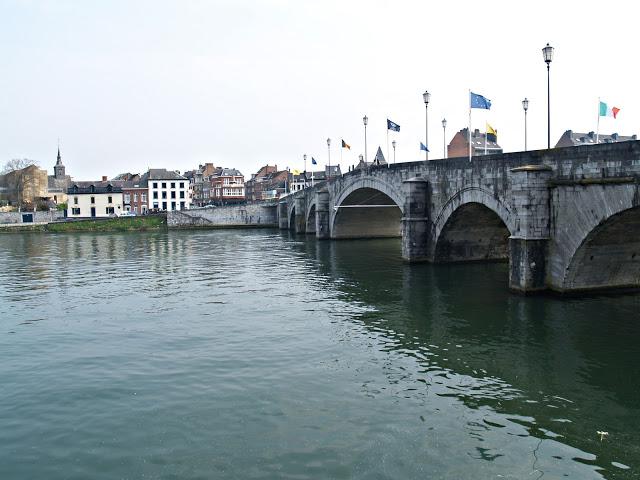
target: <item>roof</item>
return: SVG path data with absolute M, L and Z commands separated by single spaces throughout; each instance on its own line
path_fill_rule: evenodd
M 378 165 L 386 165 L 387 163 L 383 154 L 380 146 L 379 146 L 376 154 L 372 163 Z
M 214 174 L 214 176 L 243 176 L 240 171 L 234 168 L 219 168 Z
M 632 141 L 637 140 L 637 135 L 627 136 L 622 136 L 616 133 L 608 134 L 597 134 L 592 131 L 585 133 L 574 132 L 571 130 L 567 130 L 561 137 L 555 147 L 589 145 L 608 143 L 615 143 L 625 141 Z
M 141 181 L 150 180 L 187 180 L 187 178 L 174 171 L 169 171 L 165 169 L 150 169 L 141 176 Z
M 110 181 L 79 181 L 71 183 L 67 191 L 68 194 L 83 194 L 98 193 L 96 194 L 105 193 L 122 193 L 122 187 L 118 185 L 114 185 L 118 182 Z

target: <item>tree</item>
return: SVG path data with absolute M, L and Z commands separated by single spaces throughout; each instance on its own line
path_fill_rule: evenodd
M 4 167 L 0 173 L 5 174 L 11 173 L 25 168 L 32 165 L 38 166 L 38 163 L 36 161 L 25 158 L 21 159 L 13 159 L 5 163 Z

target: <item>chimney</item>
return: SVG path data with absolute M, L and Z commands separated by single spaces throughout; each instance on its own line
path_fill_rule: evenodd
M 591 132 L 587 132 L 589 133 L 587 134 L 589 138 L 593 139 L 595 135 L 596 134 L 592 131 L 589 131 Z
M 105 182 L 107 181 L 107 176 L 102 175 L 104 176 L 102 176 L 102 181 Z
M 611 136 L 611 137 L 613 141 L 617 141 L 618 139 L 618 135 L 617 133 L 613 133 Z

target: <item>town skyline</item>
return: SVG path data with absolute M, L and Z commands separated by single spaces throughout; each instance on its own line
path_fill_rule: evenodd
M 480 8 L 469 18 L 458 13 L 472 5 L 432 6 L 411 2 L 396 6 L 386 2 L 322 3 L 274 1 L 193 3 L 184 8 L 177 2 L 147 2 L 82 5 L 45 1 L 29 3 L 7 2 L 0 9 L 5 22 L 1 50 L 13 75 L 0 79 L 4 91 L 1 151 L 3 163 L 14 158 L 30 158 L 48 170 L 54 165 L 58 137 L 67 170 L 79 181 L 160 167 L 183 172 L 206 162 L 239 169 L 247 178 L 264 165 L 303 170 L 303 154 L 317 159 L 319 171 L 327 164 L 327 138 L 332 138 L 331 163 L 347 171 L 364 151 L 362 116 L 369 116 L 367 151 L 370 161 L 379 145 L 390 163 L 394 159 L 386 144 L 386 118 L 400 124 L 402 130 L 389 136 L 397 141 L 397 162 L 422 160 L 418 142 L 424 141 L 425 108 L 421 93 L 429 90 L 429 159 L 442 158 L 443 145 L 468 123 L 468 93 L 470 89 L 492 100 L 491 111 L 473 112 L 472 128 L 484 129 L 485 121 L 498 130 L 498 142 L 506 152 L 524 149 L 524 119 L 521 100 L 528 97 L 528 149 L 546 149 L 546 68 L 540 51 L 548 41 L 556 49 L 551 68 L 551 145 L 568 129 L 587 133 L 596 129 L 598 98 L 622 109 L 616 120 L 601 119 L 600 133 L 637 134 L 640 115 L 628 45 L 633 45 L 632 11 L 639 7 L 611 8 L 594 15 L 596 3 L 560 5 L 542 1 L 535 9 L 508 5 L 496 6 L 488 14 L 500 27 L 476 32 Z M 353 147 L 340 153 L 341 138 Z M 611 33 L 599 33 L 601 25 L 610 25 Z M 446 141 L 440 122 L 447 118 Z M 461 33 L 460 39 L 452 35 L 451 24 Z

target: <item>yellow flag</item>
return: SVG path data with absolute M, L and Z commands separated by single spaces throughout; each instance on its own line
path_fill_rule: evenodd
M 296 169 L 293 169 L 292 172 L 293 175 L 300 175 L 301 173 L 302 172 Z
M 487 123 L 486 124 L 486 133 L 497 137 L 497 130 L 495 130 L 492 126 Z

